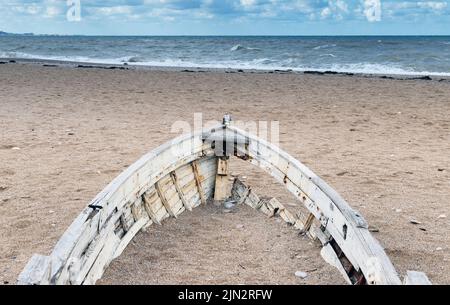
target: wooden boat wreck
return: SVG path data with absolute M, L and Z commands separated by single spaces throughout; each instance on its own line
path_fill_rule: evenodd
M 402 284 L 399 276 L 382 247 L 370 233 L 365 219 L 356 211 L 333 189 L 303 164 L 272 144 L 233 126 L 230 116 L 226 114 L 222 124 L 209 129 L 181 136 L 159 147 L 141 158 L 116 178 L 94 198 L 69 227 L 58 242 L 49 256 L 34 254 L 18 278 L 18 284 L 95 284 L 112 260 L 118 257 L 136 234 L 154 223 L 160 224 L 168 217 L 178 217 L 183 211 L 192 209 L 211 200 L 225 200 L 229 195 L 239 204 L 246 204 L 268 215 L 278 214 L 285 221 L 322 245 L 321 253 L 325 261 L 336 267 L 349 284 Z M 276 199 L 262 199 L 239 179 L 235 179 L 230 194 L 226 186 L 228 179 L 228 164 L 234 156 L 261 168 L 272 176 L 298 199 L 299 204 L 303 204 L 309 212 L 305 215 L 299 215 L 291 212 Z M 403 280 L 404 284 L 431 284 L 424 273 L 409 270 Z

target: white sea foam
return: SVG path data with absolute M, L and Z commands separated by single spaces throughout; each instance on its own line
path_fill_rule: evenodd
M 328 45 L 330 44 L 326 44 L 324 45 L 320 45 L 313 48 L 315 50 L 317 50 L 325 48 L 336 47 L 336 44 L 332 44 Z
M 335 55 L 330 53 L 328 54 L 324 54 L 318 55 L 321 57 L 331 57 L 335 58 L 337 56 Z
M 246 50 L 253 51 L 258 51 L 261 49 L 257 48 L 243 46 L 239 44 L 238 44 L 234 46 L 229 50 L 232 51 Z
M 52 56 L 38 55 L 19 52 L 0 52 L 0 58 L 17 58 L 41 60 L 53 60 L 65 62 L 75 62 L 95 64 L 106 64 L 121 65 L 126 62 L 130 65 L 140 66 L 163 67 L 199 68 L 226 69 L 272 70 L 285 70 L 289 69 L 300 72 L 313 70 L 322 72 L 331 71 L 346 73 L 371 74 L 388 75 L 400 75 L 423 76 L 427 75 L 434 76 L 450 76 L 450 72 L 419 71 L 402 67 L 398 65 L 386 64 L 364 63 L 342 64 L 337 63 L 330 65 L 314 65 L 296 64 L 291 58 L 287 58 L 283 61 L 278 61 L 268 58 L 259 58 L 247 61 L 241 60 L 203 61 L 190 61 L 178 59 L 172 59 L 148 60 L 135 55 L 117 58 L 97 58 L 82 56 Z M 323 54 L 322 55 L 329 56 L 334 54 Z

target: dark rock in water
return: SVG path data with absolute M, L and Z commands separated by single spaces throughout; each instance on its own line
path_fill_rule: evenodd
M 338 72 L 334 71 L 326 71 L 322 73 L 327 74 L 334 74 L 332 75 L 340 74 Z
M 305 71 L 302 73 L 307 74 L 311 74 L 320 75 L 324 75 L 324 72 L 316 71 Z
M 423 76 L 421 77 L 417 77 L 411 78 L 409 79 L 416 80 L 431 80 L 433 79 L 429 76 Z
M 181 70 L 181 72 L 193 73 L 196 71 L 190 70 L 184 69 L 186 70 Z
M 244 73 L 244 70 L 240 69 L 238 70 L 237 71 L 237 72 L 242 73 Z
M 384 76 L 380 76 L 380 78 L 385 79 L 394 79 L 394 77 L 387 76 L 383 75 Z
M 57 65 L 49 64 L 44 64 L 43 67 L 57 67 Z
M 16 63 L 16 60 L 9 60 L 10 63 Z
M 0 64 L 6 64 L 6 62 L 1 61 Z
M 129 64 L 127 63 L 123 63 L 124 66 L 127 66 Z

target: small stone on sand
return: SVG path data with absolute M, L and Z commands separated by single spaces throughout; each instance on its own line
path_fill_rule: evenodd
M 15 150 L 20 150 L 20 148 L 18 147 L 13 147 L 10 149 Z
M 410 222 L 412 224 L 416 224 L 414 225 L 418 224 L 420 224 L 422 223 L 414 219 L 411 219 Z
M 236 203 L 236 201 L 234 200 L 229 200 L 231 201 L 227 201 L 224 203 L 224 207 L 227 209 L 231 209 L 235 207 Z
M 301 279 L 305 279 L 308 275 L 306 272 L 298 271 L 296 271 L 295 274 L 295 276 L 301 278 Z
M 237 229 L 241 229 L 245 227 L 243 226 L 245 225 L 240 224 L 236 225 L 236 227 Z
M 379 229 L 378 228 L 373 226 L 369 226 L 369 228 L 368 228 L 370 232 L 379 232 Z
M 443 219 L 447 217 L 445 214 L 442 214 L 438 216 L 439 219 Z

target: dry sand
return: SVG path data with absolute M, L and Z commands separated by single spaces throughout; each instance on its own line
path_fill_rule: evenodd
M 64 231 L 87 203 L 111 180 L 142 155 L 177 135 L 170 132 L 172 123 L 177 120 L 193 122 L 193 112 L 202 112 L 205 120 L 220 119 L 225 112 L 230 112 L 239 120 L 280 120 L 281 147 L 308 166 L 331 185 L 380 232 L 372 234 L 381 242 L 396 268 L 403 275 L 407 269 L 425 271 L 433 283 L 450 283 L 450 82 L 293 74 L 243 73 L 228 74 L 220 72 L 186 73 L 167 71 L 84 69 L 15 64 L 4 64 L 0 68 L 0 283 L 13 283 L 33 253 L 48 254 Z M 318 257 L 319 249 L 283 225 L 245 208 L 232 215 L 217 213 L 210 207 L 182 215 L 178 221 L 169 220 L 165 226 L 138 235 L 133 243 L 108 271 L 103 283 L 113 282 L 136 283 L 199 283 L 218 282 L 241 283 L 342 283 L 341 279 Z M 291 200 L 270 178 L 251 168 L 237 167 L 249 177 L 248 182 L 262 195 L 277 196 L 282 202 Z M 315 269 L 304 282 L 292 276 L 296 270 L 307 271 Z M 190 240 L 195 247 L 192 261 L 182 250 Z M 231 263 L 229 258 L 245 243 L 246 248 L 239 252 L 239 259 Z M 280 239 L 275 244 L 264 230 L 264 225 Z M 411 218 L 420 221 L 418 225 L 410 224 Z M 245 225 L 242 230 L 235 229 L 238 224 Z M 147 272 L 131 272 L 140 268 Z

